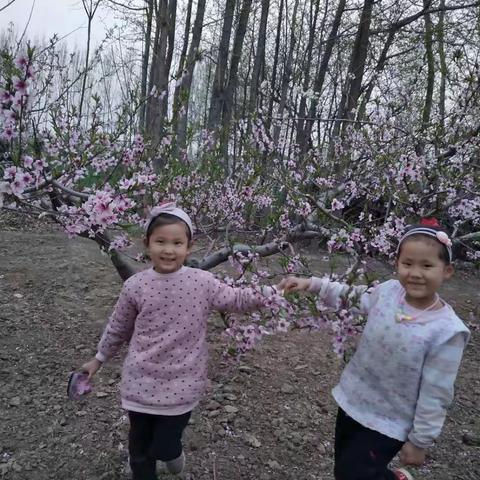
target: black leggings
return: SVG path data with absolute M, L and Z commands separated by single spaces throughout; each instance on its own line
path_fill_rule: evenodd
M 371 430 L 363 426 L 347 415 L 343 410 L 339 408 L 336 422 L 335 441 L 335 461 L 334 474 L 336 480 L 395 480 L 396 476 L 387 466 L 402 447 L 404 442 L 391 438 L 376 431 Z
M 156 460 L 169 461 L 178 458 L 182 452 L 182 435 L 184 430 L 188 423 L 191 412 L 174 416 L 154 415 L 129 411 L 130 426 L 129 439 L 129 448 L 130 464 L 134 480 L 156 480 L 157 478 L 155 471 L 156 467 Z

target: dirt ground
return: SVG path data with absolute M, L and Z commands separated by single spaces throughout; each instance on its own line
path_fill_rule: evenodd
M 106 256 L 102 255 L 94 243 L 83 239 L 69 240 L 63 233 L 22 220 L 18 224 L 0 217 L 0 480 L 127 480 L 127 420 L 120 406 L 118 389 L 121 365 L 121 355 L 103 368 L 95 378 L 95 391 L 85 401 L 73 402 L 66 399 L 66 383 L 69 372 L 94 354 L 97 341 L 122 284 Z M 209 334 L 212 354 L 210 367 L 211 389 L 208 396 L 195 411 L 185 436 L 185 448 L 188 464 L 183 478 L 187 480 L 307 480 L 332 479 L 333 431 L 336 408 L 329 392 L 338 379 L 342 366 L 332 353 L 326 335 L 321 333 L 295 332 L 270 338 L 238 364 L 226 363 L 221 358 L 221 326 L 213 320 Z M 472 334 L 457 383 L 456 398 L 439 442 L 431 451 L 427 465 L 415 471 L 415 480 L 480 480 L 480 332 L 479 328 L 480 282 L 478 271 L 460 270 L 445 290 L 444 295 L 471 328 Z

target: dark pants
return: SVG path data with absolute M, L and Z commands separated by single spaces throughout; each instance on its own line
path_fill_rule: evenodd
M 335 461 L 334 474 L 336 480 L 395 480 L 396 478 L 393 472 L 387 468 L 389 463 L 402 447 L 404 442 L 391 438 L 380 433 L 366 428 L 347 415 L 343 410 L 339 409 L 336 422 L 335 443 Z
M 179 457 L 182 452 L 182 434 L 190 419 L 191 411 L 181 415 L 173 416 L 153 415 L 129 411 L 130 426 L 129 439 L 129 448 L 130 464 L 133 476 L 133 480 L 157 480 L 156 471 L 156 460 L 169 461 Z

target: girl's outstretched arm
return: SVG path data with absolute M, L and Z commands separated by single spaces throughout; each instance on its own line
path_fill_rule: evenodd
M 283 279 L 276 287 L 286 293 L 290 292 L 307 291 L 318 294 L 319 298 L 327 305 L 334 308 L 340 308 L 341 304 L 341 300 L 347 296 L 352 299 L 358 298 L 356 309 L 362 314 L 367 314 L 370 308 L 373 293 L 367 292 L 367 286 L 362 285 L 358 286 L 354 286 L 332 281 L 327 278 L 318 278 L 318 277 L 304 278 L 291 276 Z
M 264 286 L 259 290 L 251 288 L 233 287 L 226 284 L 218 280 L 210 273 L 211 277 L 209 282 L 210 294 L 210 307 L 216 310 L 241 313 L 265 306 L 266 300 L 275 293 L 274 287 Z
M 306 291 L 309 289 L 311 282 L 311 278 L 304 278 L 293 276 L 288 276 L 290 277 L 283 278 L 277 286 L 278 291 L 284 291 L 285 293 L 302 291 Z

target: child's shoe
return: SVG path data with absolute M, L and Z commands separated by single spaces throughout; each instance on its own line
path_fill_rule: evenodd
M 165 462 L 166 467 L 169 472 L 173 474 L 178 474 L 182 472 L 185 466 L 185 461 L 186 463 L 184 451 L 182 451 L 181 455 L 175 459 L 168 461 Z
M 402 468 L 394 470 L 394 474 L 395 474 L 397 480 L 414 480 L 413 476 L 405 469 Z

